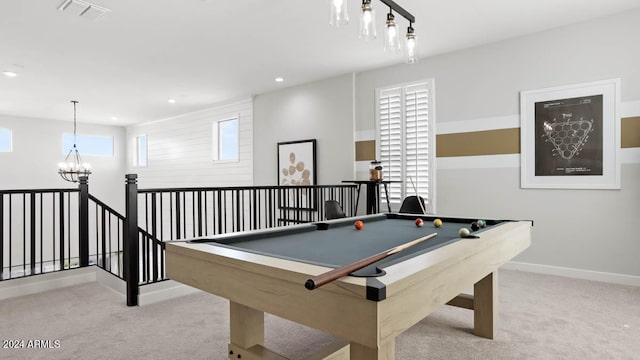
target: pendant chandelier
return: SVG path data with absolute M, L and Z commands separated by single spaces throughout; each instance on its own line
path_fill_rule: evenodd
M 73 148 L 70 149 L 63 162 L 58 164 L 59 169 L 58 172 L 63 179 L 67 181 L 77 183 L 81 176 L 88 176 L 91 172 L 89 163 L 83 163 L 79 152 L 76 145 L 77 130 L 76 109 L 77 101 L 72 101 L 74 109 L 74 137 Z
M 386 52 L 394 53 L 402 51 L 402 46 L 399 33 L 396 22 L 394 11 L 406 19 L 409 23 L 405 37 L 404 51 L 405 55 L 405 59 L 407 63 L 415 63 L 419 61 L 419 57 L 417 43 L 417 38 L 413 26 L 415 21 L 415 17 L 392 0 L 379 0 L 390 8 L 386 18 L 384 36 L 384 48 Z M 375 10 L 372 5 L 370 0 L 362 0 L 359 27 L 359 38 L 368 41 L 376 39 Z M 333 26 L 338 27 L 349 24 L 349 18 L 347 10 L 347 0 L 330 0 L 330 18 L 329 23 Z

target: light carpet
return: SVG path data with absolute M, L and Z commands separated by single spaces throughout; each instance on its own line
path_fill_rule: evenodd
M 472 336 L 473 316 L 471 311 L 445 305 L 396 339 L 396 358 L 400 360 L 431 359 L 640 359 L 640 288 L 515 271 L 501 270 L 499 276 L 499 319 L 497 339 L 491 340 Z M 97 283 L 89 283 L 48 292 L 0 301 L 0 359 L 225 359 L 229 336 L 228 301 L 204 292 L 141 307 L 127 307 L 122 296 Z M 294 359 L 299 359 L 334 341 L 333 337 L 273 316 L 266 315 L 266 346 Z M 24 341 L 24 348 L 8 349 L 4 347 L 11 340 Z M 44 340 L 47 348 L 26 348 L 37 344 L 33 340 Z

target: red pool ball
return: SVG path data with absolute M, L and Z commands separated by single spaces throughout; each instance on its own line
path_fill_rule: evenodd
M 415 225 L 418 227 L 422 227 L 424 223 L 422 219 L 421 218 L 417 218 L 415 221 Z
M 364 227 L 364 223 L 362 221 L 358 220 L 354 222 L 354 225 L 355 229 L 360 230 Z

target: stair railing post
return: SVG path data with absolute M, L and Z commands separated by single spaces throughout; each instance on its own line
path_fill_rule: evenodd
M 124 274 L 127 290 L 127 306 L 138 306 L 139 282 L 139 261 L 138 226 L 137 183 L 137 174 L 127 174 L 126 177 L 125 205 L 126 209 L 125 216 L 125 229 L 124 244 L 123 248 L 124 252 Z
M 88 176 L 80 176 L 79 179 L 79 245 L 79 267 L 85 267 L 89 265 L 89 213 L 88 215 L 89 204 Z

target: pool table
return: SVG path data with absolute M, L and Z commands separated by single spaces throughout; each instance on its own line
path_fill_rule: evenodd
M 396 337 L 444 304 L 464 307 L 474 311 L 474 334 L 493 339 L 497 328 L 497 269 L 530 245 L 532 221 L 487 220 L 487 226 L 464 238 L 458 237 L 458 228 L 469 226 L 474 219 L 442 217 L 443 227 L 435 228 L 432 221 L 437 217 L 387 213 L 284 227 L 227 234 L 168 243 L 166 247 L 166 267 L 169 278 L 228 299 L 230 303 L 230 343 L 228 349 L 229 359 L 285 359 L 264 346 L 264 311 L 331 334 L 345 340 L 313 358 L 370 360 L 381 359 L 394 359 Z M 304 285 L 308 279 L 331 270 L 435 232 L 437 236 L 314 290 L 307 290 Z M 355 220 L 363 220 L 364 228 L 358 231 L 353 225 Z M 414 224 L 417 217 L 424 219 L 424 226 L 419 227 Z M 473 287 L 473 295 L 460 295 L 463 290 Z

